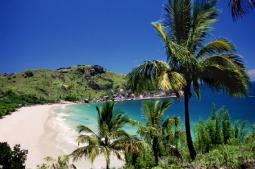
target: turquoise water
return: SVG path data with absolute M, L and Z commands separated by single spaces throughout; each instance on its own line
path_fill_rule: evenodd
M 200 101 L 193 95 L 190 101 L 190 114 L 192 129 L 198 120 L 206 119 L 209 117 L 212 104 L 213 103 L 219 108 L 223 106 L 230 111 L 231 117 L 233 121 L 238 120 L 243 120 L 247 121 L 247 126 L 251 126 L 251 124 L 255 123 L 255 88 L 255 84 L 253 84 L 252 89 L 248 96 L 243 98 L 238 98 L 230 97 L 223 93 L 215 93 L 207 88 L 203 88 L 201 91 L 202 96 Z M 102 103 L 94 103 L 92 104 L 76 104 L 70 106 L 64 110 L 65 116 L 63 116 L 70 125 L 74 128 L 80 124 L 84 124 L 96 131 L 97 127 L 96 125 L 97 121 L 97 116 L 96 107 Z M 115 107 L 115 111 L 121 111 L 125 113 L 130 117 L 136 120 L 144 121 L 143 114 L 141 110 L 141 106 L 143 101 L 139 100 L 135 101 L 125 101 L 117 102 Z M 164 116 L 179 116 L 184 123 L 184 109 L 183 100 L 179 101 L 173 98 L 173 103 L 171 107 L 167 111 Z M 131 126 L 126 126 L 125 129 L 131 133 L 135 133 L 136 129 Z

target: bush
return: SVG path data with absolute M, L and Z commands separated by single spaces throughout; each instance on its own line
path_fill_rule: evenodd
M 29 95 L 18 94 L 11 91 L 6 91 L 8 92 L 0 93 L 0 117 L 1 117 L 10 113 L 11 112 L 15 111 L 18 108 L 25 105 L 36 104 L 42 103 L 46 103 L 47 101 L 43 98 L 39 98 L 35 96 Z
M 28 151 L 26 150 L 22 150 L 20 149 L 20 145 L 15 145 L 13 149 L 13 151 L 10 147 L 5 141 L 4 143 L 0 143 L 0 165 L 2 165 L 2 169 L 25 169 L 25 163 L 27 156 Z
M 194 163 L 195 165 L 200 167 L 203 168 L 222 168 L 235 169 L 240 168 L 243 163 L 248 160 L 253 159 L 254 159 L 255 155 L 255 151 L 250 150 L 250 145 L 240 146 L 234 145 L 221 145 L 216 148 L 208 153 L 198 155 L 196 160 Z
M 211 114 L 208 120 L 204 121 L 200 121 L 196 126 L 196 130 L 195 145 L 198 151 L 202 153 L 206 153 L 217 146 L 222 144 L 226 144 L 237 145 L 244 142 L 244 138 L 246 137 L 247 133 L 245 129 L 246 123 L 247 122 L 241 121 L 242 122 L 237 121 L 233 123 L 231 121 L 230 115 L 228 111 L 223 107 L 217 110 L 216 109 L 214 105 L 213 105 L 212 109 Z
M 65 97 L 64 100 L 74 102 L 72 101 L 76 101 L 80 99 L 75 95 L 69 95 Z

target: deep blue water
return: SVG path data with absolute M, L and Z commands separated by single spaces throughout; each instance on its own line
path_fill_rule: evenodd
M 202 88 L 201 93 L 201 99 L 199 100 L 194 96 L 191 97 L 190 102 L 190 115 L 191 123 L 192 129 L 199 119 L 200 120 L 206 119 L 209 117 L 211 109 L 213 102 L 219 109 L 222 105 L 230 112 L 232 120 L 243 120 L 247 121 L 247 126 L 251 126 L 255 121 L 255 83 L 253 83 L 250 91 L 247 97 L 241 98 L 227 96 L 226 94 L 222 93 L 216 93 L 207 88 Z M 69 107 L 64 111 L 69 115 L 65 117 L 69 124 L 73 126 L 77 126 L 79 124 L 84 124 L 96 130 L 96 119 L 97 117 L 96 106 L 102 103 L 95 103 L 91 104 L 79 104 L 73 105 Z M 127 101 L 117 102 L 115 108 L 116 111 L 119 110 L 125 113 L 130 117 L 137 120 L 142 121 L 144 120 L 143 115 L 141 108 L 143 100 L 138 100 L 136 101 Z M 183 100 L 179 101 L 173 98 L 173 105 L 169 108 L 165 114 L 165 116 L 179 116 L 184 123 L 184 107 Z M 133 133 L 135 131 L 133 127 L 127 125 L 126 129 Z

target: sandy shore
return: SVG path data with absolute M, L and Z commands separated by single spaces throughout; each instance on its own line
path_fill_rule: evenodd
M 69 142 L 64 138 L 70 133 L 66 133 L 65 126 L 59 125 L 57 120 L 56 109 L 60 109 L 65 108 L 68 104 L 53 104 L 51 105 L 37 105 L 29 107 L 24 107 L 19 109 L 15 112 L 10 115 L 6 116 L 2 119 L 0 119 L 0 142 L 4 142 L 7 141 L 12 147 L 16 144 L 20 144 L 22 149 L 28 149 L 28 154 L 26 164 L 26 168 L 31 169 L 35 169 L 38 164 L 42 164 L 44 162 L 43 159 L 47 156 L 56 157 L 63 154 L 67 153 L 71 153 L 78 146 L 73 143 Z M 104 156 L 100 155 L 92 164 L 87 160 L 84 159 L 76 164 L 78 169 L 83 168 L 95 169 L 99 169 L 105 166 L 105 161 Z M 111 157 L 111 167 L 119 167 L 123 165 L 123 161 L 116 160 L 116 157 Z M 71 135 L 69 139 L 74 140 L 76 136 Z
M 47 122 L 51 115 L 51 111 L 55 108 L 63 107 L 66 104 L 53 104 L 51 105 L 37 105 L 29 107 L 24 107 L 19 109 L 15 112 L 7 116 L 0 120 L 0 141 L 2 142 L 7 141 L 12 147 L 16 144 L 20 144 L 22 149 L 27 149 L 29 152 L 27 158 L 26 164 L 27 168 L 35 169 L 38 164 L 42 163 L 45 156 L 55 156 L 61 154 L 61 151 L 56 148 L 56 141 L 54 132 L 52 131 L 46 126 Z

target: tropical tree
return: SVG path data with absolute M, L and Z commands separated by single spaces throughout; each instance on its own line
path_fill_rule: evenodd
M 255 6 L 255 0 L 231 0 L 229 1 L 231 8 L 231 13 L 233 18 L 236 19 L 238 17 L 240 17 L 244 15 L 248 9 L 254 8 Z
M 78 131 L 80 134 L 77 139 L 78 145 L 81 146 L 74 151 L 73 150 L 72 155 L 75 161 L 83 157 L 87 157 L 92 163 L 99 154 L 103 154 L 105 158 L 106 162 L 106 169 L 109 169 L 110 165 L 110 154 L 116 155 L 118 159 L 122 159 L 120 152 L 125 149 L 125 144 L 122 144 L 129 138 L 128 134 L 121 128 L 129 122 L 129 118 L 121 112 L 114 112 L 114 102 L 107 102 L 100 106 L 96 107 L 98 114 L 98 118 L 97 122 L 98 128 L 96 132 L 86 126 L 82 125 L 78 126 Z
M 140 152 L 144 145 L 144 142 L 141 140 L 136 136 L 131 136 L 127 138 L 125 138 L 122 140 L 121 140 L 119 145 L 120 145 L 122 148 L 124 143 L 124 152 L 126 163 L 128 163 L 134 166 L 135 166 L 136 162 Z
M 164 119 L 164 114 L 167 109 L 172 104 L 172 100 L 166 100 L 162 101 L 158 100 L 154 101 L 150 100 L 148 100 L 143 102 L 143 110 L 145 117 L 146 122 L 144 125 L 140 124 L 138 131 L 139 134 L 151 145 L 154 157 L 156 167 L 158 165 L 160 154 L 160 148 L 164 138 L 171 135 L 166 135 L 168 134 L 163 131 L 169 126 L 171 122 L 171 118 L 168 118 Z
M 190 124 L 189 101 L 192 94 L 191 90 L 193 89 L 196 96 L 200 99 L 200 86 L 205 85 L 216 91 L 222 90 L 232 96 L 243 96 L 246 92 L 248 88 L 249 79 L 243 63 L 241 57 L 235 54 L 235 47 L 230 41 L 224 38 L 217 38 L 205 44 L 211 29 L 211 25 L 217 21 L 217 16 L 218 12 L 215 6 L 216 0 L 207 0 L 203 1 L 197 0 L 193 1 L 189 0 L 169 0 L 164 8 L 165 12 L 164 18 L 159 22 L 153 23 L 153 26 L 159 34 L 165 45 L 167 57 L 167 62 L 157 60 L 147 61 L 143 64 L 136 67 L 128 74 L 129 83 L 129 87 L 136 92 L 140 92 L 144 90 L 148 90 L 159 89 L 168 91 L 173 90 L 179 98 L 180 88 L 184 94 L 185 126 L 187 143 L 191 159 L 195 159 L 196 153 L 193 143 L 190 130 Z

